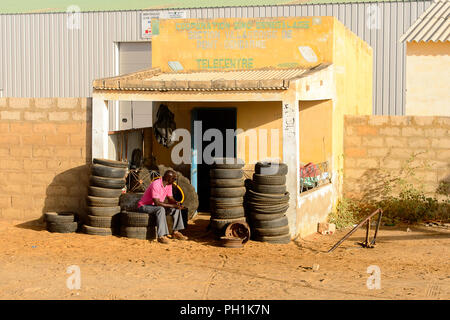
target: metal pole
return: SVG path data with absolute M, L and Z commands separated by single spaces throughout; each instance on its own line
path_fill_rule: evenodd
M 360 227 L 369 219 L 381 210 L 382 209 L 378 209 L 366 217 L 356 226 L 339 241 L 328 251 L 328 253 L 332 252 L 335 249 L 344 241 L 351 235 Z

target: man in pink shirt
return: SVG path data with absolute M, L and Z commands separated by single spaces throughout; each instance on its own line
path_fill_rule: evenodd
M 171 170 L 167 170 L 162 178 L 154 180 L 147 189 L 138 203 L 138 211 L 144 213 L 152 214 L 153 212 L 156 216 L 158 240 L 161 243 L 168 244 L 169 242 L 167 235 L 169 235 L 166 217 L 166 210 L 172 215 L 174 220 L 172 237 L 181 241 L 188 239 L 179 231 L 185 228 L 181 213 L 181 211 L 184 207 L 173 198 L 172 187 L 173 182 L 176 180 L 176 173 Z

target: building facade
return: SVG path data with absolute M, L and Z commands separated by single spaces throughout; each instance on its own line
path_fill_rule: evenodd
M 7 97 L 92 97 L 92 80 L 140 70 L 151 66 L 151 40 L 143 32 L 143 13 L 149 16 L 162 15 L 170 16 L 171 10 L 155 10 L 151 11 L 133 10 L 134 11 L 82 12 L 75 15 L 64 13 L 0 14 L 0 96 Z M 306 4 L 202 8 L 177 9 L 174 16 L 189 18 L 241 18 L 315 16 L 334 16 L 374 49 L 373 98 L 373 114 L 386 115 L 405 115 L 405 44 L 398 41 L 400 37 L 423 12 L 431 5 L 432 1 L 419 1 L 395 1 L 328 4 Z

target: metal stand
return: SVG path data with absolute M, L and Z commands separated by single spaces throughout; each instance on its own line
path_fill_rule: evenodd
M 328 253 L 332 252 L 336 248 L 359 228 L 365 223 L 367 223 L 366 228 L 366 237 L 364 242 L 360 242 L 359 244 L 366 248 L 373 248 L 375 244 L 377 235 L 381 221 L 382 215 L 382 209 L 377 209 L 366 217 L 357 225 L 340 240 L 328 251 Z M 379 214 L 375 231 L 374 236 L 371 242 L 369 240 L 370 224 L 370 220 L 374 215 Z

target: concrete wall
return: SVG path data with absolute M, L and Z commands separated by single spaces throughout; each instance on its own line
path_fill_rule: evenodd
M 449 99 L 450 85 L 450 41 L 442 42 L 413 42 L 407 43 L 406 62 L 406 104 L 405 115 L 431 116 L 450 116 L 450 103 Z
M 298 235 L 302 238 L 317 232 L 317 227 L 319 222 L 327 222 L 328 214 L 332 211 L 333 193 L 333 187 L 331 184 L 327 184 L 315 189 L 302 193 L 299 198 L 299 205 L 297 209 L 297 225 Z
M 372 76 L 373 57 L 372 48 L 366 43 L 355 35 L 340 22 L 335 19 L 334 46 L 334 64 L 336 89 L 336 97 L 334 102 L 332 120 L 333 118 L 332 131 L 332 149 L 333 159 L 331 165 L 335 178 L 343 168 L 342 156 L 344 152 L 344 115 L 368 115 L 372 114 Z M 342 189 L 342 177 L 338 176 L 334 183 L 337 193 L 340 194 Z
M 91 99 L 73 98 L 0 98 L 0 178 L 2 182 L 0 186 L 0 219 L 27 219 L 40 218 L 45 211 L 73 211 L 84 214 L 85 201 L 88 182 L 88 168 L 87 163 L 91 163 Z
M 440 182 L 450 180 L 450 117 L 388 116 L 345 116 L 344 157 L 344 196 L 359 198 L 377 197 L 386 178 L 397 176 L 408 158 L 414 153 L 420 153 L 409 166 L 417 168 L 414 172 L 417 179 L 410 182 L 423 183 L 424 190 L 428 195 L 433 196 Z

